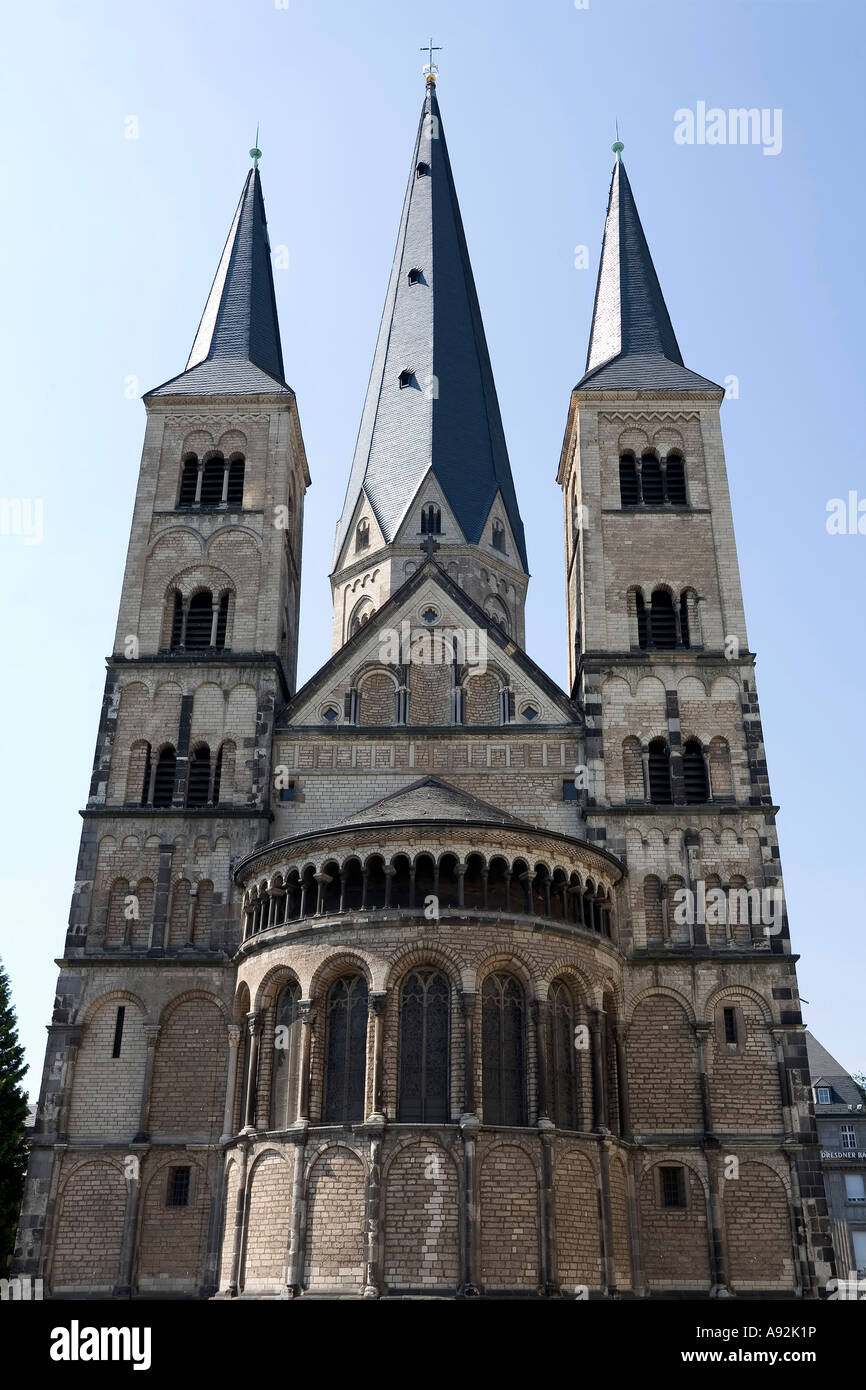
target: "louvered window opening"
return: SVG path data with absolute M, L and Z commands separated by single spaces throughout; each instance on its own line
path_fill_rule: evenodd
M 655 739 L 649 745 L 648 760 L 650 801 L 655 804 L 672 804 L 672 795 L 669 753 L 667 745 L 662 739 Z
M 218 455 L 202 463 L 194 454 L 184 459 L 178 498 L 178 508 L 214 508 L 224 506 L 239 508 L 243 506 L 245 462 L 243 456 L 227 461 Z
M 620 497 L 622 508 L 675 506 L 679 507 L 688 506 L 684 460 L 678 455 L 670 455 L 663 465 L 654 454 L 642 455 L 639 471 L 634 454 L 625 454 L 620 457 L 619 464 Z
M 675 611 L 671 595 L 665 590 L 654 590 L 651 600 L 651 617 L 650 630 L 653 647 L 660 650 L 674 650 L 677 645 L 677 629 Z
M 170 807 L 173 801 L 176 771 L 176 756 L 174 748 L 165 748 L 159 753 L 154 779 L 153 803 L 154 807 Z
M 709 789 L 706 765 L 701 746 L 697 740 L 688 740 L 683 749 L 683 773 L 686 803 L 706 803 L 709 799 Z
M 211 768 L 210 751 L 206 745 L 194 751 L 189 767 L 187 794 L 187 806 L 192 807 L 200 807 L 207 805 L 210 788 L 210 772 Z

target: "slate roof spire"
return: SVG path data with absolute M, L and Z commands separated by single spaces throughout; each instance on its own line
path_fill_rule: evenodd
M 585 374 L 577 386 L 604 389 L 706 390 L 716 385 L 685 368 L 639 216 L 626 170 L 621 158 L 622 144 L 617 139 L 615 164 L 613 168 Z
M 337 528 L 335 560 L 339 558 L 358 499 L 365 492 L 387 543 L 391 542 L 431 467 L 467 542 L 477 544 L 497 493 L 501 492 L 522 565 L 527 570 L 525 542 L 476 291 L 437 99 L 435 72 L 428 77 L 386 299 L 343 512 Z
M 184 372 L 148 394 L 277 394 L 290 391 L 285 381 L 271 260 L 260 174 L 257 157 L 247 176 L 239 202 Z

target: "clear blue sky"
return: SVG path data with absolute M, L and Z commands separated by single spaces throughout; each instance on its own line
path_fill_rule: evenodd
M 532 577 L 527 615 L 527 649 L 561 684 L 567 680 L 561 506 L 555 475 L 571 389 L 583 368 L 612 156 L 614 119 L 618 117 L 632 184 L 687 365 L 715 380 L 737 375 L 741 394 L 722 413 L 751 645 L 754 649 L 791 920 L 807 1022 L 848 1068 L 866 1069 L 863 922 L 864 669 L 863 600 L 866 536 L 828 536 L 826 501 L 866 487 L 863 441 L 863 77 L 866 6 L 856 0 L 594 0 L 582 11 L 569 0 L 431 3 L 283 0 L 151 0 L 145 5 L 44 2 L 7 11 L 2 156 L 7 208 L 0 230 L 5 307 L 0 362 L 4 394 L 0 497 L 43 500 L 44 540 L 0 535 L 0 575 L 6 672 L 2 687 L 4 853 L 1 942 L 36 1089 L 69 903 L 104 680 L 103 658 L 111 648 L 145 418 L 138 394 L 182 370 L 242 185 L 258 120 L 271 243 L 289 248 L 289 267 L 276 275 L 287 377 L 296 389 L 313 481 L 307 501 L 299 679 L 307 679 L 330 653 L 331 618 L 327 573 L 364 396 L 423 92 L 418 48 L 432 31 L 441 45 L 439 93 L 526 531 Z M 674 111 L 707 106 L 782 108 L 783 151 L 674 143 Z M 574 269 L 574 246 L 590 245 L 591 269 Z M 128 116 L 138 119 L 138 139 L 125 138 Z

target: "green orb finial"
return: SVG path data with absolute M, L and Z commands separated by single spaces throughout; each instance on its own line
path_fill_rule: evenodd
M 262 156 L 262 150 L 258 147 L 259 137 L 259 125 L 257 124 L 255 143 L 254 147 L 248 152 L 253 161 L 254 167 L 257 170 L 259 161 Z

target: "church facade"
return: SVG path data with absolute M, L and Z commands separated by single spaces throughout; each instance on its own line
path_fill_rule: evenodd
M 428 74 L 388 293 L 333 560 L 334 654 L 301 690 L 295 686 L 304 496 L 310 481 L 295 395 L 285 380 L 260 175 L 250 170 L 185 371 L 146 395 L 147 423 L 128 556 L 32 1147 L 14 1271 L 42 1278 L 52 1297 L 817 1296 L 834 1271 L 751 650 L 747 639 L 719 417 L 724 390 L 684 366 L 624 167 L 616 149 L 586 370 L 571 396 L 558 475 L 563 501 L 571 690 L 563 692 L 525 653 L 526 546 L 432 73 Z

